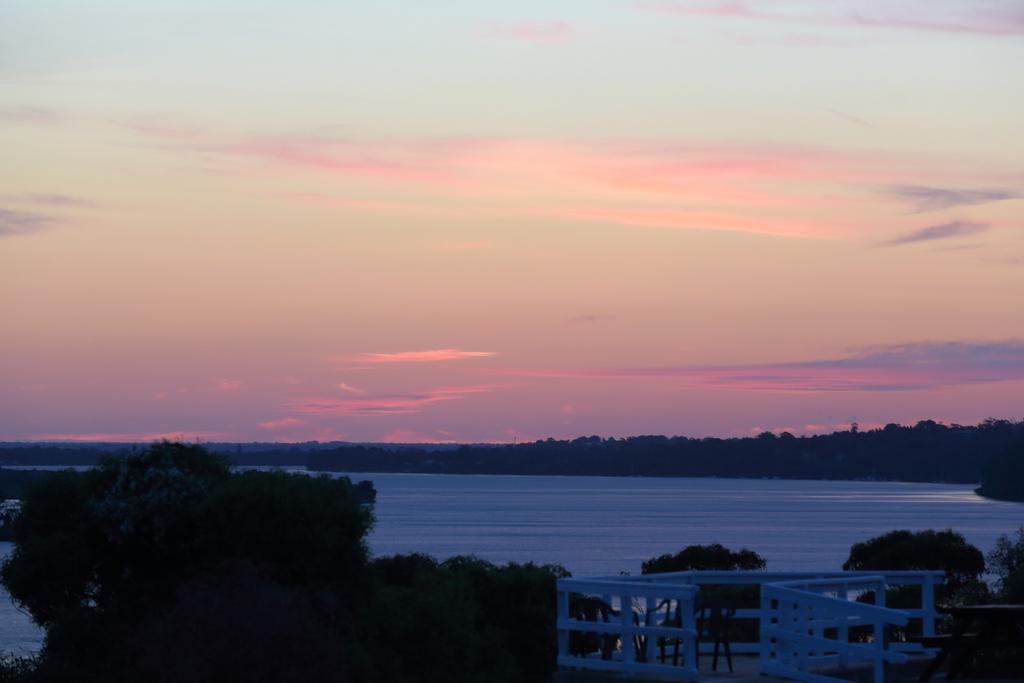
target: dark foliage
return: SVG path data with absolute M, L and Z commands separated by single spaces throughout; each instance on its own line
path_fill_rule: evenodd
M 697 571 L 720 570 L 726 571 L 737 570 L 763 570 L 766 566 L 766 561 L 754 551 L 745 548 L 738 551 L 733 551 L 717 543 L 709 545 L 690 545 L 675 554 L 665 554 L 642 563 L 642 574 L 697 570 Z
M 501 567 L 473 557 L 456 557 L 440 563 L 425 555 L 413 554 L 379 558 L 372 563 L 384 619 L 378 625 L 378 646 L 388 652 L 384 658 L 392 666 L 391 680 L 438 681 L 548 681 L 556 663 L 555 621 L 555 578 L 567 575 L 561 567 L 511 563 Z
M 44 471 L 34 470 L 15 470 L 7 468 L 0 468 L 0 499 L 20 499 L 24 491 L 33 483 L 48 473 Z
M 1020 527 L 1014 536 L 1002 535 L 998 538 L 995 547 L 988 557 L 990 571 L 997 577 L 996 585 L 999 599 L 1003 602 L 1013 604 L 1024 604 L 1024 527 Z
M 290 680 L 288 671 L 304 671 L 308 680 L 351 680 L 361 665 L 352 649 L 361 596 L 369 582 L 364 536 L 371 520 L 352 495 L 348 481 L 270 473 L 229 474 L 227 460 L 198 447 L 164 442 L 83 473 L 63 472 L 44 478 L 27 491 L 14 525 L 15 549 L 3 566 L 2 577 L 11 595 L 47 632 L 35 674 L 41 680 L 135 681 L 140 680 L 232 680 L 215 674 L 230 670 L 247 671 L 246 659 L 256 662 L 245 680 Z M 151 664 L 157 660 L 175 675 L 159 679 Z M 272 656 L 282 660 L 276 669 L 269 664 Z
M 986 462 L 1024 439 L 1024 421 L 989 419 L 975 426 L 945 425 L 927 419 L 912 426 L 890 424 L 881 429 L 845 431 L 804 437 L 766 432 L 756 437 L 730 439 L 642 436 L 619 439 L 590 436 L 567 441 L 546 440 L 514 445 L 468 445 L 459 447 L 342 445 L 313 443 L 284 446 L 272 444 L 211 445 L 234 464 L 304 465 L 326 471 L 635 476 L 699 476 L 817 479 L 871 479 L 928 482 L 980 483 Z M 0 446 L 0 461 L 18 464 L 93 464 L 113 451 L 120 456 L 128 452 L 123 445 L 109 444 L 100 446 Z
M 620 439 L 591 436 L 568 441 L 547 440 L 514 445 L 492 446 L 463 446 L 447 451 L 424 450 L 416 448 L 392 449 L 357 446 L 309 452 L 308 466 L 315 469 L 355 472 L 401 472 L 560 475 L 734 477 L 811 479 L 871 479 L 928 482 L 976 483 L 982 481 L 982 467 L 995 455 L 1024 437 L 1024 422 L 990 419 L 976 426 L 944 425 L 928 420 L 911 427 L 890 424 L 881 429 L 866 431 L 855 430 L 797 438 L 790 434 L 731 439 L 641 436 Z
M 200 682 L 224 681 L 469 683 L 482 680 L 522 683 L 548 681 L 555 662 L 554 581 L 566 573 L 558 567 L 510 564 L 501 567 L 469 557 L 439 563 L 423 554 L 369 560 L 364 538 L 371 520 L 347 480 L 269 472 L 230 473 L 227 460 L 195 446 L 163 443 L 106 462 L 86 473 L 52 473 L 28 489 L 14 527 L 16 548 L 1 570 L 11 596 L 47 631 L 39 658 L 0 660 L 0 681 Z
M 896 530 L 852 546 L 849 557 L 843 565 L 843 570 L 941 570 L 945 572 L 944 596 L 948 597 L 979 583 L 985 571 L 985 558 L 980 550 L 967 542 L 961 534 L 948 528 L 942 531 L 928 530 L 916 532 L 905 530 Z
M 983 469 L 982 485 L 977 489 L 977 493 L 984 496 L 997 499 L 1015 501 L 1024 501 L 1024 441 L 1000 453 L 987 462 Z

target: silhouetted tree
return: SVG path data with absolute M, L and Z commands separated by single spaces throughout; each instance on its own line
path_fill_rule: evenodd
M 983 474 L 982 485 L 976 490 L 980 495 L 1003 500 L 1024 501 L 1024 441 L 1000 453 L 987 462 L 983 468 Z
M 843 564 L 843 570 L 873 570 L 888 571 L 911 570 L 941 570 L 945 572 L 945 583 L 947 594 L 954 593 L 980 581 L 985 569 L 984 556 L 980 550 L 967 542 L 960 533 L 948 529 L 942 531 L 928 530 L 915 532 L 907 530 L 895 530 L 852 546 L 848 559 Z
M 766 561 L 754 551 L 745 548 L 735 552 L 718 543 L 707 545 L 690 545 L 674 554 L 666 554 L 644 561 L 641 568 L 643 574 L 698 570 L 760 570 L 766 568 Z
M 990 570 L 997 578 L 996 585 L 1000 599 L 1005 602 L 1020 604 L 1024 603 L 1024 527 L 1020 527 L 1013 538 L 1005 533 L 998 538 L 995 547 L 988 556 Z

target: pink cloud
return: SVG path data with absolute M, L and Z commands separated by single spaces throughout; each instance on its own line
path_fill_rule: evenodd
M 557 379 L 652 379 L 672 380 L 710 388 L 787 393 L 896 392 L 931 390 L 937 388 L 1008 381 L 1024 381 L 1024 340 L 1002 342 L 950 342 L 920 343 L 866 348 L 848 356 L 830 359 L 759 365 L 650 367 L 589 369 L 528 368 L 503 368 L 486 370 L 491 374 Z
M 718 213 L 658 208 L 568 208 L 551 211 L 551 215 L 567 219 L 624 225 L 686 230 L 738 231 L 781 236 L 792 236 L 810 238 L 824 237 L 821 223 L 813 223 L 784 218 L 772 219 Z
M 641 10 L 680 16 L 699 16 L 729 19 L 781 22 L 819 26 L 872 28 L 971 34 L 989 36 L 1013 36 L 1024 35 L 1024 12 L 1019 5 L 1008 2 L 945 3 L 935 2 L 897 2 L 868 4 L 861 2 L 791 2 L 781 6 L 777 5 L 769 11 L 754 8 L 754 4 L 747 2 L 710 3 L 701 1 L 664 0 L 656 2 L 642 2 L 637 5 Z M 757 3 L 758 8 L 766 7 L 767 3 Z
M 304 425 L 305 421 L 299 418 L 287 417 L 285 418 L 268 420 L 256 423 L 261 429 L 286 429 Z
M 807 237 L 862 235 L 868 230 L 877 231 L 877 219 L 864 225 L 864 204 L 879 193 L 878 187 L 963 186 L 1020 180 L 981 171 L 966 161 L 884 151 L 857 151 L 778 144 L 728 142 L 700 144 L 666 140 L 548 140 L 482 138 L 333 139 L 313 136 L 233 135 L 182 126 L 163 126 L 145 122 L 132 124 L 133 130 L 208 158 L 258 163 L 273 171 L 293 171 L 356 176 L 377 182 L 420 188 L 428 183 L 431 205 L 403 204 L 315 193 L 284 193 L 288 198 L 356 211 L 393 212 L 407 215 L 512 216 L 679 229 L 725 230 Z M 470 240 L 439 245 L 440 251 L 464 251 L 488 248 L 487 240 Z
M 55 110 L 47 108 L 30 106 L 18 106 L 4 109 L 0 109 L 0 121 L 15 123 L 43 125 L 55 125 L 63 123 L 67 120 L 65 115 Z
M 441 387 L 419 393 L 389 394 L 344 398 L 330 397 L 296 398 L 289 403 L 291 411 L 302 414 L 318 415 L 373 416 L 418 413 L 428 406 L 435 403 L 462 399 L 469 395 L 489 392 L 498 386 L 492 384 L 463 386 Z
M 546 22 L 528 22 L 497 24 L 490 25 L 483 32 L 484 37 L 494 39 L 546 44 L 566 42 L 574 36 L 576 32 L 572 25 L 563 21 L 548 21 Z
M 475 141 L 469 139 L 407 140 L 382 140 L 343 139 L 301 134 L 232 134 L 164 117 L 135 118 L 122 124 L 130 130 L 174 146 L 209 155 L 219 155 L 226 158 L 246 158 L 278 166 L 340 174 L 412 181 L 440 180 L 450 176 L 454 160 L 473 147 Z M 347 200 L 351 206 L 358 204 L 358 200 Z
M 148 442 L 165 440 L 174 441 L 208 441 L 222 439 L 226 436 L 223 432 L 205 431 L 181 431 L 177 432 L 129 433 L 71 433 L 37 434 L 30 436 L 29 440 L 40 441 L 102 442 Z
M 358 395 L 365 394 L 366 391 L 357 387 L 348 384 L 343 382 L 341 382 L 336 385 L 338 389 L 350 394 Z
M 239 389 L 243 386 L 241 380 L 233 379 L 228 379 L 224 378 L 216 382 L 215 387 L 218 391 L 234 391 Z
M 451 348 L 431 350 L 397 352 L 387 353 L 363 353 L 343 358 L 344 362 L 357 362 L 378 364 L 395 363 L 431 363 L 490 357 L 496 355 L 496 352 L 480 351 L 469 351 Z

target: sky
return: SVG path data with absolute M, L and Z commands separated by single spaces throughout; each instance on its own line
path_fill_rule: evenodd
M 769 430 L 802 434 L 932 419 L 954 424 L 1024 416 L 1024 3 L 1020 0 L 750 1 L 652 0 L 360 2 L 6 0 L 0 17 L 0 440 L 114 440 L 478 442 L 645 434 L 742 436 Z

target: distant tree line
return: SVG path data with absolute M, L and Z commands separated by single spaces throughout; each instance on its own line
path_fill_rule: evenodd
M 215 446 L 215 450 L 236 465 L 304 466 L 320 471 L 473 474 L 777 478 L 789 479 L 884 480 L 916 482 L 983 483 L 980 493 L 994 497 L 1024 501 L 1024 421 L 989 419 L 975 425 L 942 424 L 928 419 L 909 427 L 891 423 L 880 429 L 860 430 L 855 424 L 847 431 L 797 437 L 789 433 L 762 432 L 759 436 L 739 438 L 640 436 L 622 438 L 582 437 L 571 440 L 549 439 L 512 445 L 479 444 L 448 447 L 426 446 L 344 445 L 326 449 L 324 444 Z M 106 456 L 130 453 L 130 447 L 0 446 L 0 463 L 92 465 Z
M 1024 501 L 1024 442 L 999 453 L 984 465 L 982 484 L 976 491 L 981 495 L 998 499 L 1016 501 Z
M 393 472 L 625 476 L 736 477 L 804 479 L 888 480 L 918 482 L 981 483 L 987 463 L 1024 439 L 1024 421 L 992 420 L 972 426 L 946 425 L 928 420 L 909 427 L 891 424 L 879 429 L 863 431 L 856 429 L 828 434 L 797 437 L 789 433 L 765 433 L 749 438 L 702 438 L 641 436 L 618 439 L 593 436 L 567 440 L 547 440 L 504 446 L 462 446 L 450 451 L 390 450 L 361 446 L 309 453 L 307 463 L 310 468 L 354 472 Z

